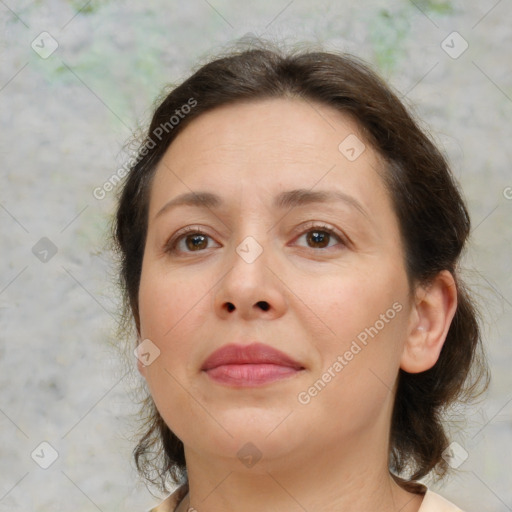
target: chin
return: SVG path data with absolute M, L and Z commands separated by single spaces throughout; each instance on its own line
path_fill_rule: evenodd
M 233 468 L 243 470 L 244 467 L 254 473 L 258 473 L 265 474 L 269 471 L 274 470 L 279 466 L 279 461 L 286 461 L 290 453 L 301 447 L 299 445 L 295 447 L 289 440 L 277 435 L 275 437 L 245 429 L 241 426 L 232 432 L 233 438 L 226 436 L 219 437 L 213 436 L 208 438 L 209 445 L 195 450 L 211 453 L 215 458 L 224 459 L 225 462 L 233 465 Z M 206 439 L 200 441 L 203 445 Z

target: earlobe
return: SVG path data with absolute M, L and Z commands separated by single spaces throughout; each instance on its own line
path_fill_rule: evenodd
M 140 320 L 138 311 L 138 307 L 134 314 L 134 318 L 137 336 L 137 344 L 136 348 L 134 352 L 137 358 L 137 367 L 139 372 L 142 377 L 146 378 L 145 369 L 146 367 L 138 356 L 138 352 L 139 346 L 142 341 L 141 332 Z
M 433 367 L 438 359 L 457 308 L 457 292 L 455 280 L 449 271 L 444 270 L 440 272 L 428 286 L 418 288 L 416 295 L 416 302 L 411 312 L 411 320 L 400 363 L 400 368 L 409 373 L 420 373 Z
M 141 359 L 137 359 L 137 367 L 139 372 L 141 376 L 145 378 L 146 376 L 145 372 L 145 368 L 146 368 L 140 360 Z
M 146 376 L 146 367 L 139 356 L 139 346 L 142 340 L 141 339 L 139 330 L 137 327 L 138 334 L 137 341 L 137 345 L 134 352 L 136 356 L 137 360 L 137 368 L 141 376 L 145 378 Z

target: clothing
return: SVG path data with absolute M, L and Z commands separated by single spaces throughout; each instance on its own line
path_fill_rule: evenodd
M 427 490 L 421 506 L 418 512 L 462 512 L 461 509 L 456 506 L 441 496 L 429 490 Z
M 175 510 L 179 504 L 188 492 L 188 482 L 179 487 L 161 503 L 157 506 L 147 511 L 149 512 L 175 512 Z
M 422 504 L 418 512 L 462 512 L 462 510 L 441 496 L 430 490 L 426 489 Z M 188 492 L 188 484 L 184 484 L 177 489 L 158 506 L 148 511 L 149 512 L 175 512 L 178 505 Z

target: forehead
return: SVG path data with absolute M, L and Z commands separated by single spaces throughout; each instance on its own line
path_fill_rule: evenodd
M 280 98 L 237 103 L 220 107 L 202 114 L 191 122 L 173 141 L 158 166 L 152 188 L 150 207 L 151 214 L 172 196 L 191 191 L 210 189 L 218 193 L 225 192 L 228 196 L 243 189 L 246 199 L 259 194 L 269 196 L 282 189 L 303 188 L 335 188 L 358 197 L 370 210 L 377 199 L 388 202 L 379 171 L 383 166 L 378 155 L 364 140 L 358 125 L 352 118 L 326 105 L 300 99 L 286 99 Z
M 200 153 L 214 150 L 218 153 L 238 153 L 238 157 L 249 156 L 263 148 L 267 151 L 263 154 L 259 154 L 260 158 L 276 158 L 291 161 L 312 157 L 317 160 L 320 152 L 324 155 L 325 160 L 340 156 L 338 146 L 342 139 L 350 134 L 362 139 L 358 125 L 349 115 L 340 112 L 331 107 L 307 100 L 295 98 L 274 98 L 240 102 L 219 107 L 202 114 L 190 123 L 188 127 L 182 131 L 168 149 L 173 154 L 173 146 L 182 145 L 194 145 L 197 151 L 193 157 L 202 158 Z

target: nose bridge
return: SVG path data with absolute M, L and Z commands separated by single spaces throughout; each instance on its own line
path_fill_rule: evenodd
M 235 223 L 235 226 L 232 234 L 234 254 L 232 256 L 232 264 L 238 268 L 239 267 L 249 273 L 255 269 L 261 270 L 261 266 L 266 262 L 269 257 L 271 231 L 269 231 L 268 224 L 265 213 L 260 206 L 258 209 L 256 204 L 249 208 L 246 201 L 245 203 L 246 208 L 242 208 L 239 212 L 239 221 Z M 252 200 L 256 200 L 256 194 Z M 253 267 L 256 262 L 257 266 Z
M 234 252 L 230 261 L 232 268 L 230 276 L 234 281 L 235 289 L 248 292 L 252 291 L 257 293 L 257 290 L 266 285 L 268 269 L 266 267 L 271 259 L 269 243 L 264 231 L 261 227 L 257 229 L 248 229 L 241 231 L 242 237 L 240 242 L 234 246 Z
M 237 315 L 247 319 L 263 315 L 267 318 L 274 318 L 283 314 L 286 304 L 282 285 L 273 272 L 269 270 L 274 259 L 272 252 L 272 245 L 268 232 L 262 217 L 253 221 L 241 222 L 234 236 L 238 238 L 239 242 L 232 245 L 233 249 L 231 256 L 227 258 L 227 263 L 230 268 L 221 281 L 215 294 L 214 307 L 220 316 Z

